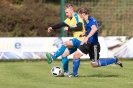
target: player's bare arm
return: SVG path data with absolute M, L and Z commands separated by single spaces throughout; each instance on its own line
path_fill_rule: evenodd
M 96 26 L 97 25 L 92 25 L 91 29 L 92 29 L 87 37 L 88 39 L 98 30 Z
M 85 38 L 81 43 L 81 45 L 84 45 L 82 44 L 87 43 L 88 39 L 98 30 L 96 26 L 94 25 L 92 25 L 91 29 L 92 29 L 88 35 L 86 38 L 85 36 Z

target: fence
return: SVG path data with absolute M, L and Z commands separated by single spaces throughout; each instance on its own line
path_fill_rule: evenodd
M 75 9 L 77 9 L 82 6 L 86 6 L 89 10 L 90 8 L 90 15 L 96 18 L 98 22 L 99 26 L 99 35 L 102 36 L 133 36 L 133 17 L 132 19 L 133 13 L 133 0 L 66 0 L 65 3 L 65 4 L 70 3 L 74 5 L 75 7 Z M 68 36 L 72 36 L 71 35 L 68 31 Z

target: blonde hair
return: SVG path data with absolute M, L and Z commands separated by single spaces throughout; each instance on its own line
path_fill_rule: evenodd
M 72 9 L 73 11 L 74 9 L 74 8 L 72 4 L 68 4 L 64 7 L 64 11 L 65 10 L 68 8 Z

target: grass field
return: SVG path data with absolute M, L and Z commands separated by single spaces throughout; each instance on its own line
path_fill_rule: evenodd
M 89 61 L 81 61 L 81 64 L 79 70 L 79 77 L 75 78 L 61 77 L 53 77 L 50 71 L 53 66 L 61 66 L 61 61 L 56 61 L 49 65 L 46 61 L 35 61 L 33 62 L 29 61 L 27 62 L 0 62 L 0 88 L 133 88 L 133 61 L 123 61 L 124 67 L 125 68 L 120 68 L 119 66 L 113 65 L 108 66 L 99 68 L 92 68 Z M 72 66 L 72 62 L 71 60 L 69 64 L 70 71 L 71 73 Z

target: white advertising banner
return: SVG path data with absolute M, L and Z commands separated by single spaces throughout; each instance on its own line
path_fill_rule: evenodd
M 0 59 L 38 59 L 45 58 L 45 53 L 48 52 L 53 53 L 57 51 L 59 47 L 64 43 L 62 42 L 68 41 L 74 37 L 15 37 L 17 38 L 13 37 L 7 37 L 5 38 L 0 38 Z M 112 55 L 116 55 L 120 57 L 129 58 L 133 58 L 133 46 L 132 48 L 133 42 L 133 38 L 131 38 L 127 40 L 127 37 L 125 36 L 116 36 L 112 37 L 112 36 L 110 37 L 99 37 L 99 41 L 101 46 L 100 57 L 101 58 L 108 58 L 114 56 Z M 89 55 L 84 55 L 80 58 L 89 58 Z M 73 54 L 71 55 L 67 56 L 72 59 L 73 58 Z

